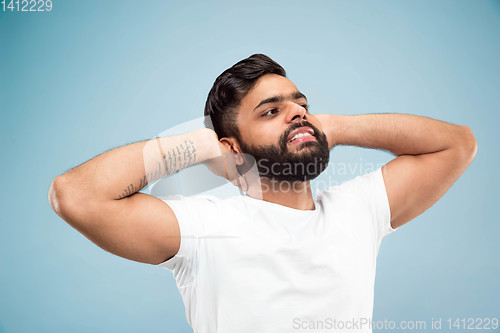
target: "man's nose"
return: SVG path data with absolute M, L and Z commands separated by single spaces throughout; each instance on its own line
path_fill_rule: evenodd
M 298 104 L 292 103 L 287 106 L 286 122 L 288 123 L 293 122 L 299 122 L 303 120 L 306 120 L 306 109 Z

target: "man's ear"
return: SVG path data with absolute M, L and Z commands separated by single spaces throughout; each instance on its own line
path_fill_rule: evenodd
M 237 165 L 240 165 L 244 163 L 244 161 L 238 141 L 235 138 L 231 137 L 224 137 L 219 140 L 219 142 L 227 149 L 225 150 L 236 155 L 233 156 Z

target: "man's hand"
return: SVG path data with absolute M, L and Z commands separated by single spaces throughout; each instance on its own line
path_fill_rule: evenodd
M 334 116 L 330 114 L 316 114 L 318 115 L 313 115 L 320 121 L 321 125 L 321 129 L 326 136 L 329 148 L 330 149 L 331 149 L 336 145 L 333 134 L 333 121 Z
M 261 197 L 260 191 L 261 193 L 260 179 L 258 174 L 257 167 L 254 157 L 250 155 L 241 153 L 236 153 L 230 149 L 228 145 L 220 142 L 217 137 L 216 133 L 211 130 L 213 132 L 213 136 L 218 143 L 218 152 L 215 157 L 212 158 L 205 161 L 205 163 L 210 170 L 216 175 L 224 178 L 231 182 L 235 186 L 239 188 L 242 192 L 252 193 L 252 196 L 257 198 Z
M 225 145 L 220 143 L 216 138 L 219 152 L 215 157 L 205 161 L 205 163 L 212 172 L 216 175 L 224 178 L 228 180 L 234 184 L 240 176 L 237 170 L 237 164 L 238 154 L 232 153 Z M 214 131 L 215 138 L 217 136 Z

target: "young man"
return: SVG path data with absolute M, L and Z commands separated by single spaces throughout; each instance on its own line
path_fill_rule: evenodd
M 376 114 L 349 116 L 309 114 L 306 98 L 286 76 L 282 67 L 265 55 L 257 54 L 239 62 L 218 76 L 208 96 L 205 112 L 213 129 L 203 128 L 181 135 L 134 143 L 104 153 L 56 178 L 49 191 L 49 201 L 57 214 L 101 248 L 128 259 L 162 266 L 172 270 L 186 307 L 186 315 L 195 332 L 286 332 L 313 327 L 319 329 L 369 332 L 372 313 L 376 257 L 382 238 L 428 209 L 444 194 L 470 164 L 476 153 L 476 142 L 470 128 L 423 117 L 401 114 Z M 184 197 L 161 199 L 138 192 L 149 183 L 183 168 L 204 162 L 215 174 L 223 176 L 245 191 L 246 195 L 223 200 L 212 196 Z M 327 167 L 330 149 L 337 145 L 351 145 L 388 150 L 398 156 L 381 168 L 320 192 L 314 200 L 309 183 Z

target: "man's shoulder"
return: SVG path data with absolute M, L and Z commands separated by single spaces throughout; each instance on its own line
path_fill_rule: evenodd
M 178 194 L 176 195 L 161 196 L 157 198 L 162 200 L 168 204 L 174 204 L 176 205 L 181 204 L 193 209 L 197 209 L 197 207 L 212 207 L 221 208 L 242 205 L 244 201 L 241 196 L 233 196 L 225 198 L 221 198 L 215 195 L 203 194 L 188 196 Z
M 367 194 L 375 184 L 377 184 L 382 178 L 382 172 L 380 168 L 373 170 L 369 171 L 346 180 L 328 187 L 328 188 L 317 191 L 317 197 L 320 198 L 332 196 L 336 195 L 359 196 L 363 196 Z

